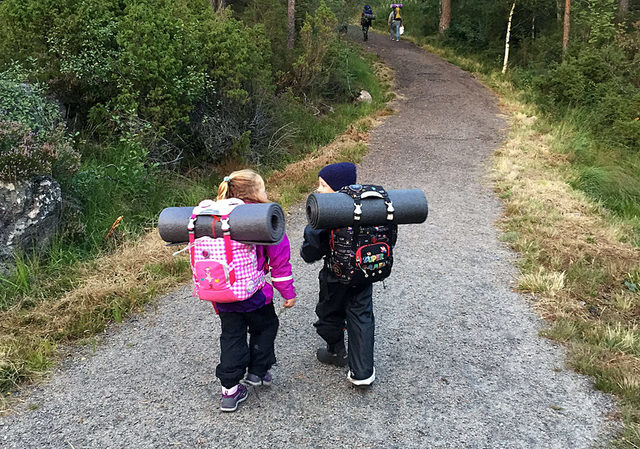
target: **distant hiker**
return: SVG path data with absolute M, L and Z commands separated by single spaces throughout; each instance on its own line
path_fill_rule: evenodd
M 279 244 L 271 246 L 256 245 L 257 268 L 265 274 L 270 273 L 272 285 L 267 282 L 251 297 L 243 301 L 222 303 L 213 303 L 221 321 L 220 350 L 220 361 L 216 369 L 216 374 L 222 385 L 221 410 L 227 412 L 235 411 L 239 403 L 247 399 L 248 391 L 244 384 L 255 386 L 270 386 L 272 381 L 270 369 L 276 361 L 274 349 L 274 343 L 279 325 L 273 302 L 274 286 L 285 300 L 283 305 L 287 308 L 294 307 L 296 297 L 290 261 L 290 244 L 286 234 Z M 237 197 L 247 203 L 264 203 L 268 202 L 263 179 L 260 175 L 249 169 L 232 172 L 218 187 L 217 201 Z M 250 336 L 247 344 L 247 331 Z
M 376 19 L 370 6 L 371 5 L 365 5 L 362 13 L 361 14 L 361 22 L 364 42 L 368 40 L 368 30 L 372 24 L 372 20 Z
M 305 262 L 312 263 L 324 258 L 324 264 L 319 274 L 319 301 L 315 309 L 318 319 L 314 325 L 318 333 L 326 341 L 326 347 L 319 348 L 316 353 L 317 359 L 322 363 L 343 367 L 349 364 L 348 381 L 357 386 L 369 386 L 375 381 L 374 357 L 374 332 L 375 328 L 372 299 L 372 282 L 357 276 L 347 279 L 331 268 L 330 263 L 336 255 L 333 249 L 348 238 L 344 232 L 352 232 L 353 228 L 313 230 L 308 224 L 305 229 L 301 255 Z M 325 166 L 319 173 L 319 185 L 317 191 L 321 193 L 332 193 L 346 186 L 356 187 L 356 165 L 345 162 Z M 382 236 L 381 241 L 387 241 L 393 247 L 397 235 L 395 231 L 389 238 Z M 344 336 L 345 326 L 348 334 L 348 352 L 345 347 Z
M 392 5 L 392 10 L 389 15 L 388 19 L 388 23 L 390 31 L 391 40 L 400 41 L 400 29 L 402 25 L 402 19 L 400 11 L 401 5 L 397 4 Z

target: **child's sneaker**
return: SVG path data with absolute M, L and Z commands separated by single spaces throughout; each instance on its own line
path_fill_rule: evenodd
M 262 378 L 254 374 L 248 373 L 245 378 L 244 381 L 245 384 L 253 386 L 259 386 L 261 385 L 266 386 L 270 386 L 272 382 L 272 378 L 271 374 L 268 370 Z
M 237 410 L 238 404 L 242 402 L 247 399 L 248 395 L 248 391 L 246 387 L 242 384 L 238 384 L 235 389 L 235 392 L 231 393 L 225 393 L 225 389 L 223 387 L 223 392 L 221 398 L 221 402 L 220 409 L 225 412 L 233 412 Z M 231 389 L 226 391 L 233 391 L 234 388 Z
M 348 360 L 348 356 L 343 342 L 333 345 L 329 345 L 325 348 L 319 348 L 316 353 L 317 359 L 322 363 L 336 366 L 341 367 L 346 367 Z
M 353 373 L 349 370 L 348 375 L 347 373 L 347 378 L 352 384 L 356 386 L 363 387 L 370 386 L 375 380 L 375 369 L 374 367 L 372 375 L 368 378 L 364 379 L 357 379 L 353 378 Z

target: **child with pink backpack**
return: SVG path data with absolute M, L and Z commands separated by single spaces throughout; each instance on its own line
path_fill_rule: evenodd
M 275 362 L 274 342 L 279 325 L 273 302 L 274 286 L 285 300 L 283 305 L 287 308 L 294 307 L 296 297 L 290 261 L 290 242 L 285 234 L 280 244 L 268 246 L 247 244 L 230 240 L 228 231 L 223 238 L 201 237 L 195 240 L 190 232 L 190 253 L 196 291 L 201 299 L 212 301 L 221 321 L 220 350 L 220 362 L 215 369 L 222 386 L 221 411 L 234 412 L 239 404 L 249 396 L 245 385 L 260 386 L 269 386 L 272 381 L 270 369 Z M 261 176 L 252 170 L 246 169 L 230 173 L 219 186 L 216 202 L 204 201 L 193 211 L 191 227 L 197 210 L 205 210 L 209 207 L 231 208 L 240 203 L 268 203 L 264 182 Z M 272 283 L 266 282 L 265 276 L 270 273 Z

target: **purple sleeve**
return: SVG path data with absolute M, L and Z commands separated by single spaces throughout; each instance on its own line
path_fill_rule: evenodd
M 290 244 L 287 236 L 285 234 L 282 240 L 278 245 L 268 246 L 264 246 L 270 268 L 271 278 L 273 285 L 278 291 L 284 299 L 291 299 L 296 297 L 295 288 L 293 282 L 292 268 L 290 262 Z

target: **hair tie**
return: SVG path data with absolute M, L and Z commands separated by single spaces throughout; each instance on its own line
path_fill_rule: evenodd
M 231 179 L 229 176 L 225 176 L 223 181 L 228 183 L 232 180 Z

